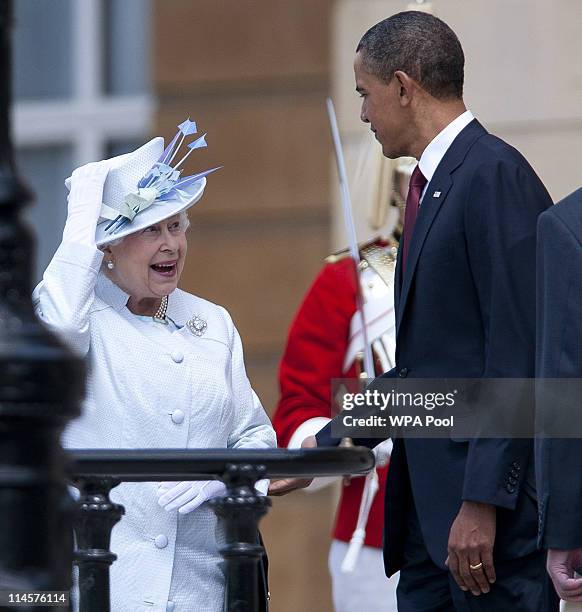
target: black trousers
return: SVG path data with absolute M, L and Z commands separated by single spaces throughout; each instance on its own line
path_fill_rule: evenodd
M 450 573 L 435 565 L 427 552 L 416 513 L 412 508 L 408 521 L 405 551 L 405 564 L 401 570 L 397 592 L 398 612 L 557 612 L 559 608 L 559 601 L 545 569 L 546 551 L 537 551 L 528 556 L 508 561 L 495 563 L 496 579 L 489 593 L 475 596 L 468 592 L 461 591 Z

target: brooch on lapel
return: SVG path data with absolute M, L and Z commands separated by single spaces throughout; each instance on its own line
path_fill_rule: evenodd
M 207 322 L 198 315 L 194 315 L 192 318 L 187 321 L 186 325 L 192 334 L 198 337 L 202 336 L 207 330 Z

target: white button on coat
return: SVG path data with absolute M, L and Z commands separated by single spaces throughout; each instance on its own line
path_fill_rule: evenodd
M 176 363 L 181 363 L 184 359 L 184 354 L 180 351 L 173 351 L 171 355 L 172 360 Z
M 157 548 L 161 549 L 165 548 L 168 544 L 168 539 L 165 534 L 160 534 L 155 537 L 154 541 Z
M 100 272 L 103 256 L 101 251 L 78 244 L 63 244 L 45 275 L 42 287 L 37 291 L 39 316 L 78 354 L 85 356 L 90 363 L 88 392 L 83 405 L 83 415 L 68 426 L 62 441 L 69 448 L 235 448 L 241 446 L 258 449 L 276 446 L 275 436 L 269 421 L 250 385 L 245 370 L 240 337 L 227 311 L 216 305 L 177 289 L 171 294 L 167 313 L 181 330 L 159 335 L 153 325 L 144 325 L 126 308 L 127 295 Z M 175 611 L 223 610 L 224 602 L 224 576 L 218 565 L 222 560 L 215 541 L 224 540 L 224 530 L 211 509 L 205 505 L 186 517 L 174 512 L 167 512 L 157 504 L 157 483 L 123 482 L 111 492 L 111 499 L 126 508 L 126 514 L 112 532 L 111 548 L 122 560 L 111 567 L 111 609 L 124 612 L 135 608 L 134 600 L 147 598 L 155 603 L 153 607 L 142 604 L 142 612 L 164 610 L 170 598 L 175 604 Z M 195 313 L 208 322 L 205 336 L 197 337 L 189 332 L 186 323 Z M 124 563 L 122 557 L 141 543 L 139 562 Z M 170 414 L 180 407 L 185 413 L 183 425 L 173 425 Z M 169 543 L 162 550 L 155 545 L 155 536 L 164 534 Z M 183 352 L 183 364 L 176 364 L 171 356 L 174 351 Z M 196 427 L 187 428 L 189 413 L 196 414 Z M 196 369 L 184 370 L 188 362 L 197 363 Z
M 171 420 L 176 424 L 181 424 L 184 420 L 184 416 L 185 418 L 184 412 L 180 409 L 176 409 L 171 415 Z
M 172 601 L 168 601 L 167 603 L 166 612 L 173 612 L 175 609 L 175 603 Z

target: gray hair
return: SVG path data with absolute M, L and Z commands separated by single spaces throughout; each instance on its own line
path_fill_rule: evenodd
M 179 213 L 180 223 L 185 225 L 185 232 L 190 226 L 190 222 L 188 214 L 188 211 L 183 211 Z M 122 243 L 126 238 L 133 234 L 127 234 L 127 235 L 117 239 L 115 239 L 103 245 L 103 247 L 110 246 L 116 246 Z M 166 219 L 159 222 L 160 223 Z M 103 248 L 100 249 L 103 250 Z
M 184 231 L 186 232 L 190 226 L 190 222 L 187 209 L 179 213 L 180 223 L 184 225 Z M 99 248 L 102 252 L 108 246 L 116 246 L 122 243 L 126 238 L 133 234 L 128 234 L 120 238 L 115 239 L 97 248 Z M 105 259 L 103 260 L 101 265 L 101 269 L 103 272 L 106 265 Z M 165 220 L 164 218 L 160 223 Z

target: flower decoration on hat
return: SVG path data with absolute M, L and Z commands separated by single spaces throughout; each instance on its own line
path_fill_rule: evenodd
M 184 144 L 187 137 L 197 133 L 197 126 L 195 122 L 187 119 L 178 126 L 178 131 L 157 161 L 138 182 L 134 191 L 125 195 L 119 214 L 105 228 L 105 234 L 114 235 L 120 231 L 140 213 L 148 208 L 155 202 L 188 200 L 189 195 L 184 189 L 220 168 L 221 166 L 209 169 L 183 178 L 181 167 L 189 156 L 194 150 L 207 147 L 206 133 L 187 144 L 188 151 L 176 162 L 180 150 Z

